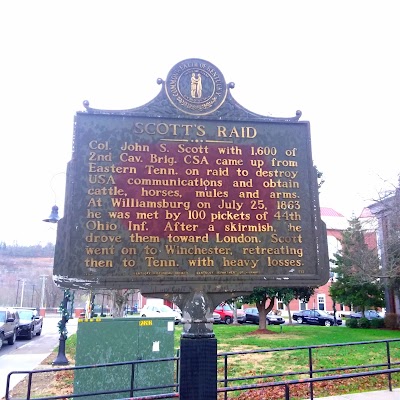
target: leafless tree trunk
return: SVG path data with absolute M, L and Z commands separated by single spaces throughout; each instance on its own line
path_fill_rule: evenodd
M 289 324 L 292 324 L 292 317 L 290 308 L 289 304 L 286 304 L 286 305 L 288 312 Z
M 267 299 L 265 297 L 262 301 L 256 302 L 256 304 L 259 314 L 259 329 L 264 330 L 262 329 L 267 329 L 267 321 L 266 317 L 269 312 L 273 309 L 275 301 L 275 297 L 272 298 L 268 300 L 270 300 L 270 301 L 267 307 L 266 306 Z
M 131 291 L 127 289 L 124 289 L 120 290 L 113 290 L 112 293 L 112 300 L 113 308 L 112 312 L 113 318 L 119 318 L 123 317 L 124 306 L 125 306 L 128 300 Z

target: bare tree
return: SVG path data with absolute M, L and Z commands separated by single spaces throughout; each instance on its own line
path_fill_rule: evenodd
M 386 312 L 391 313 L 399 313 L 400 307 L 399 294 L 400 296 L 400 187 L 396 187 L 393 191 L 386 192 L 373 204 L 369 208 L 372 213 L 377 220 L 378 246 L 381 264 L 381 266 L 378 277 L 384 285 L 385 289 Z
M 62 288 L 59 287 L 54 283 L 52 279 L 47 279 L 46 285 L 45 288 L 45 298 L 46 302 L 45 303 L 46 307 L 50 308 L 54 308 L 58 307 L 63 298 L 64 293 Z
M 374 227 L 378 234 L 378 250 L 380 257 L 381 265 L 378 271 L 374 270 L 364 270 L 368 275 L 385 280 L 390 285 L 399 288 L 400 280 L 400 188 L 397 188 L 390 192 L 385 192 L 380 199 L 368 208 L 379 223 Z
M 123 317 L 124 306 L 127 304 L 130 295 L 132 291 L 133 290 L 127 289 L 122 289 L 118 290 L 113 290 L 112 293 L 112 299 L 113 309 L 112 314 L 114 318 Z

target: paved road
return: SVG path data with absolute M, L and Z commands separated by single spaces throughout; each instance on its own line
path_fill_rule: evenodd
M 35 369 L 54 349 L 59 344 L 59 334 L 57 324 L 60 318 L 56 317 L 45 317 L 41 336 L 36 336 L 30 341 L 23 339 L 18 340 L 12 345 L 4 344 L 0 351 L 0 398 L 5 396 L 7 377 L 10 372 L 15 371 L 27 371 Z M 70 319 L 67 325 L 68 334 L 75 333 L 77 328 L 77 319 Z M 12 388 L 25 377 L 21 374 L 16 374 L 11 380 L 10 388 Z

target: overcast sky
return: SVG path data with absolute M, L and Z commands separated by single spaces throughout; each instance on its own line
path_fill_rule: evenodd
M 301 120 L 310 121 L 314 163 L 322 173 L 325 180 L 320 197 L 321 206 L 333 208 L 349 219 L 378 197 L 379 192 L 396 184 L 398 175 L 400 74 L 398 5 L 396 1 L 251 1 L 112 1 L 26 1 L 4 2 L 0 5 L 0 91 L 1 131 L 0 161 L 1 181 L 0 212 L 0 242 L 27 244 L 55 242 L 56 226 L 41 221 L 49 215 L 53 204 L 57 202 L 62 216 L 66 166 L 71 157 L 74 112 L 83 110 L 82 102 L 88 99 L 92 108 L 127 109 L 140 106 L 155 98 L 161 87 L 156 84 L 157 78 L 165 78 L 175 64 L 187 58 L 203 58 L 219 68 L 227 82 L 236 82 L 232 94 L 241 105 L 256 113 L 278 117 L 294 116 L 297 109 L 302 111 Z

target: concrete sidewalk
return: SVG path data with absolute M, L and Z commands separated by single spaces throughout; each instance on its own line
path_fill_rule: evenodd
M 7 354 L 0 353 L 0 400 L 5 396 L 7 378 L 8 374 L 13 371 L 29 371 L 35 369 L 59 345 L 59 339 L 58 324 L 59 318 L 45 317 L 43 325 L 43 330 L 41 336 L 29 341 L 25 340 L 20 340 L 13 350 Z M 23 374 L 15 374 L 11 376 L 10 385 L 10 391 L 21 381 L 27 376 Z M 70 319 L 67 326 L 69 335 L 76 332 L 77 328 L 77 319 Z
M 382 391 L 377 391 L 360 393 L 341 395 L 337 396 L 323 397 L 314 397 L 315 400 L 400 400 L 400 389 L 393 389 L 393 391 L 386 390 Z M 308 398 L 303 400 L 309 400 Z

